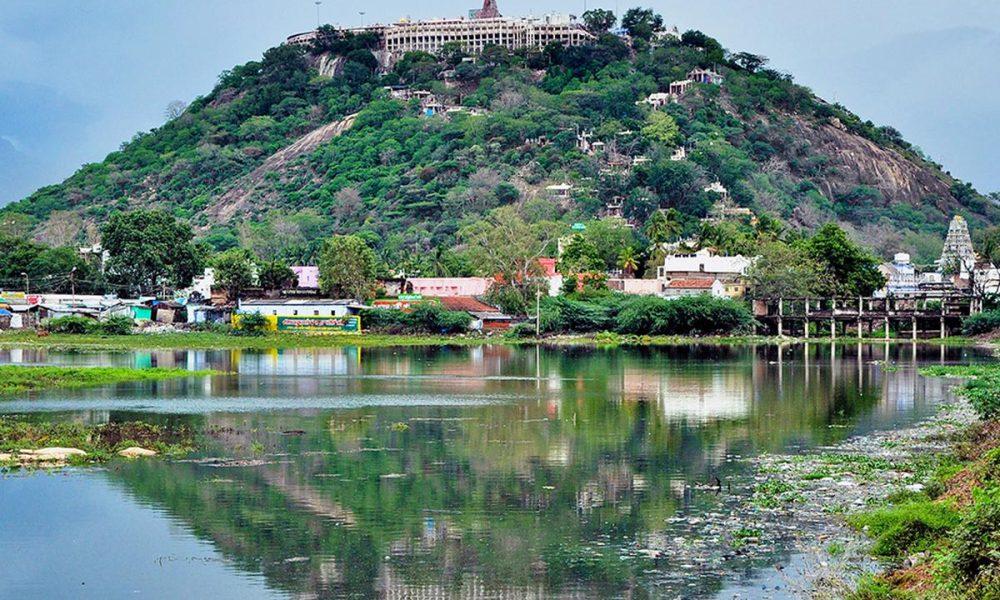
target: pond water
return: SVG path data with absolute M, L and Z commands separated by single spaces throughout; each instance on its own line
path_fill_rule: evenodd
M 784 583 L 772 566 L 798 560 L 778 543 L 763 557 L 732 551 L 717 560 L 691 562 L 660 552 L 695 520 L 728 510 L 749 492 L 747 457 L 763 452 L 798 452 L 871 430 L 903 426 L 929 415 L 946 395 L 946 382 L 916 375 L 921 364 L 965 364 L 988 359 L 988 350 L 913 345 L 690 346 L 614 349 L 485 346 L 257 351 L 167 351 L 112 353 L 73 353 L 39 350 L 0 350 L 0 363 L 182 367 L 226 371 L 225 375 L 41 393 L 0 403 L 0 412 L 95 423 L 135 420 L 186 424 L 199 432 L 199 452 L 183 461 L 145 460 L 48 473 L 6 472 L 0 484 L 0 598 L 120 597 L 523 598 L 600 598 L 752 597 L 763 589 L 780 598 Z

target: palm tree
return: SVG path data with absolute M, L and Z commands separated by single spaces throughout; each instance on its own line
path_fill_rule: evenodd
M 679 236 L 682 230 L 682 226 L 680 222 L 680 212 L 673 208 L 670 208 L 665 210 L 661 209 L 654 212 L 651 216 L 646 226 L 646 234 L 654 244 L 661 244 L 669 241 Z
M 623 249 L 619 255 L 618 260 L 618 266 L 622 269 L 631 277 L 638 268 L 638 256 L 634 247 L 629 246 Z

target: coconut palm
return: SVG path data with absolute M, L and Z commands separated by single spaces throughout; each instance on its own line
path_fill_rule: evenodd
M 646 226 L 646 234 L 653 243 L 658 244 L 668 242 L 679 236 L 682 230 L 682 226 L 680 222 L 680 212 L 673 208 L 657 210 L 651 216 Z
M 634 247 L 629 246 L 623 249 L 619 255 L 618 260 L 618 265 L 630 278 L 638 268 L 639 259 L 638 254 Z

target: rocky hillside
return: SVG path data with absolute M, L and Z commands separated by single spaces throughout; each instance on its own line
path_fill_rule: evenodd
M 379 73 L 364 40 L 341 39 L 312 49 L 284 46 L 268 50 L 261 59 L 223 72 L 215 89 L 158 129 L 138 135 L 100 163 L 86 165 L 66 181 L 42 189 L 2 211 L 33 228 L 36 236 L 53 244 L 77 243 L 114 211 L 154 206 L 191 221 L 206 242 L 218 249 L 233 246 L 241 235 L 266 223 L 287 234 L 289 259 L 308 260 L 322 236 L 338 232 L 360 232 L 387 260 L 402 261 L 457 244 L 456 231 L 504 204 L 516 204 L 527 219 L 570 223 L 608 214 L 608 204 L 620 197 L 623 216 L 641 228 L 656 208 L 676 208 L 685 234 L 696 234 L 718 194 L 704 188 L 720 181 L 736 203 L 776 218 L 791 228 L 811 229 L 833 219 L 880 252 L 907 250 L 926 260 L 937 253 L 950 216 L 963 213 L 974 227 L 999 220 L 997 207 L 923 156 L 890 127 L 879 127 L 819 98 L 752 54 L 726 52 L 715 40 L 695 31 L 678 38 L 623 40 L 605 33 L 592 47 L 510 52 L 496 47 L 471 61 L 455 48 L 438 56 L 410 53 L 389 73 Z M 723 76 L 721 84 L 693 84 L 673 101 L 657 108 L 641 101 L 697 68 L 713 69 Z M 548 185 L 571 184 L 568 197 L 552 198 Z

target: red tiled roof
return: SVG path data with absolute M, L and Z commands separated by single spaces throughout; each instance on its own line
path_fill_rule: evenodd
M 442 297 L 438 298 L 441 304 L 448 310 L 458 311 L 487 312 L 496 313 L 500 311 L 494 307 L 484 303 L 471 296 L 456 296 L 452 297 Z
M 545 277 L 554 277 L 557 273 L 556 268 L 557 258 L 538 258 L 537 261 Z
M 714 279 L 700 278 L 691 278 L 689 279 L 674 279 L 669 282 L 666 287 L 673 289 L 711 289 L 715 281 Z

